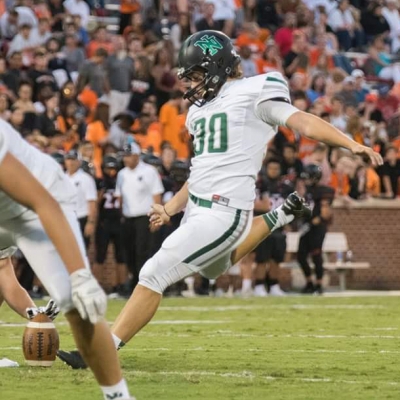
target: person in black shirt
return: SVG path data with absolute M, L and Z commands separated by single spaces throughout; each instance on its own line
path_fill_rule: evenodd
M 283 159 L 281 163 L 281 175 L 287 179 L 292 182 L 295 188 L 297 180 L 303 171 L 303 164 L 301 160 L 297 156 L 297 146 L 293 143 L 285 143 L 283 149 Z
M 103 177 L 97 181 L 98 196 L 99 200 L 98 207 L 98 220 L 95 235 L 95 247 L 96 247 L 94 271 L 101 283 L 104 271 L 104 264 L 110 242 L 114 244 L 114 255 L 117 266 L 116 286 L 113 287 L 113 292 L 118 293 L 121 289 L 122 284 L 126 281 L 126 269 L 124 264 L 124 260 L 122 242 L 120 199 L 114 196 L 119 165 L 120 165 L 116 157 L 112 155 L 108 155 L 103 158 L 102 167 Z
M 397 150 L 393 147 L 389 147 L 386 151 L 384 164 L 380 167 L 378 171 L 381 179 L 381 191 L 384 197 L 391 198 L 395 198 L 399 192 L 400 166 L 400 159 L 397 158 Z
M 293 41 L 291 49 L 284 59 L 284 69 L 286 76 L 290 79 L 295 72 L 299 69 L 304 70 L 308 68 L 309 59 L 307 53 L 307 46 L 308 46 L 305 34 L 299 30 L 295 30 L 293 33 Z
M 223 31 L 222 30 L 224 26 L 224 21 L 220 20 L 221 21 L 214 21 L 213 17 L 215 10 L 215 6 L 212 0 L 206 0 L 203 5 L 204 9 L 203 14 L 203 18 L 202 18 L 195 23 L 196 30 L 197 32 L 205 30 L 210 30 L 210 29 L 214 30 Z
M 34 54 L 34 67 L 28 71 L 28 77 L 33 85 L 33 101 L 37 101 L 39 92 L 43 87 L 48 86 L 52 89 L 53 92 L 58 92 L 58 87 L 56 81 L 51 71 L 47 69 L 48 59 L 46 49 L 42 48 L 38 48 Z
M 305 287 L 302 292 L 308 294 L 314 293 L 322 295 L 323 291 L 322 285 L 323 272 L 322 245 L 327 231 L 327 227 L 331 220 L 332 214 L 331 205 L 333 201 L 335 193 L 333 189 L 319 184 L 322 174 L 321 167 L 315 164 L 310 164 L 304 167 L 304 171 L 302 177 L 305 181 L 307 190 L 305 196 L 306 201 L 310 204 L 312 210 L 312 214 L 309 220 L 306 220 L 300 229 L 300 238 L 297 258 L 305 276 L 307 282 Z M 315 266 L 316 284 L 313 283 L 311 269 L 307 259 L 310 254 Z
M 255 272 L 255 284 L 254 295 L 260 297 L 266 296 L 266 292 L 264 283 L 266 279 L 270 295 L 281 296 L 285 293 L 280 289 L 279 282 L 279 265 L 284 259 L 286 248 L 286 236 L 283 229 L 276 229 L 269 237 L 259 244 L 255 251 L 256 255 L 255 259 L 257 266 Z M 287 196 L 294 190 L 294 186 L 292 182 L 281 176 L 281 166 L 279 160 L 275 159 L 269 159 L 264 168 L 260 171 L 256 185 L 257 197 L 255 202 L 254 215 L 261 215 L 282 205 Z M 269 207 L 265 208 L 265 201 L 267 198 Z M 269 268 L 267 276 L 266 275 L 267 263 L 269 264 Z

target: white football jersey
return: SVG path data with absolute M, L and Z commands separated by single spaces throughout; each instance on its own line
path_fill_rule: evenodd
M 190 193 L 200 198 L 208 200 L 217 199 L 222 204 L 245 210 L 252 210 L 255 197 L 255 182 L 267 149 L 267 144 L 277 132 L 277 126 L 268 125 L 257 116 L 255 112 L 256 106 L 263 101 L 275 98 L 284 98 L 290 101 L 290 96 L 288 86 L 284 77 L 278 71 L 252 77 L 229 81 L 222 87 L 217 97 L 200 108 L 194 105 L 190 107 L 186 122 L 188 130 L 194 137 L 194 148 L 195 156 L 192 160 L 191 172 L 188 181 Z
M 36 178 L 53 196 L 58 202 L 72 203 L 76 203 L 76 193 L 74 188 L 67 178 L 65 177 L 61 167 L 52 157 L 41 152 L 24 140 L 16 130 L 8 123 L 0 119 L 0 167 L 3 159 L 8 151 L 23 164 Z M 0 190 L 0 222 L 11 219 L 23 213 L 27 209 L 17 203 Z

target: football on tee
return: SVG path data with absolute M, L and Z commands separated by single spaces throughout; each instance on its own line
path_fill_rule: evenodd
M 28 322 L 23 335 L 23 353 L 27 364 L 32 366 L 51 367 L 56 358 L 56 354 L 59 347 L 59 336 L 54 324 L 50 318 L 43 314 L 38 314 L 33 319 Z

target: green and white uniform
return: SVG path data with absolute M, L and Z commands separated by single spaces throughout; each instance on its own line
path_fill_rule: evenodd
M 249 78 L 230 81 L 224 84 L 216 98 L 201 107 L 193 106 L 189 109 L 186 123 L 189 131 L 194 137 L 194 149 L 195 153 L 188 182 L 189 200 L 184 219 L 180 227 L 166 239 L 158 253 L 143 266 L 139 284 L 161 293 L 166 287 L 195 272 L 199 272 L 209 278 L 215 278 L 224 272 L 229 266 L 230 254 L 245 238 L 250 230 L 255 193 L 255 182 L 267 149 L 267 144 L 277 132 L 277 124 L 273 121 L 267 123 L 260 118 L 258 111 L 259 105 L 267 100 L 279 98 L 291 99 L 286 81 L 280 73 L 273 72 Z M 284 109 L 277 122 L 281 123 L 297 110 L 290 106 L 290 111 Z

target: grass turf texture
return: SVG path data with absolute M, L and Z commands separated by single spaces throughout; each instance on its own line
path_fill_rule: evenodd
M 207 298 L 185 299 L 165 299 L 154 321 L 127 346 L 119 352 L 124 371 L 132 393 L 140 400 L 186 399 L 301 400 L 325 399 L 365 400 L 400 399 L 400 337 L 399 298 L 387 297 L 355 298 L 292 297 L 281 299 L 217 299 Z M 5 323 L 24 323 L 17 315 L 5 306 L 0 310 L 0 356 L 18 361 L 22 367 L 14 369 L 0 369 L 0 398 L 18 400 L 41 398 L 52 400 L 82 399 L 89 400 L 102 398 L 90 371 L 73 371 L 58 360 L 51 368 L 35 368 L 26 366 L 20 349 L 23 327 L 6 327 Z M 62 349 L 73 349 L 73 340 L 63 317 L 58 317 L 57 323 Z M 123 305 L 123 301 L 110 301 L 107 319 L 114 320 Z

